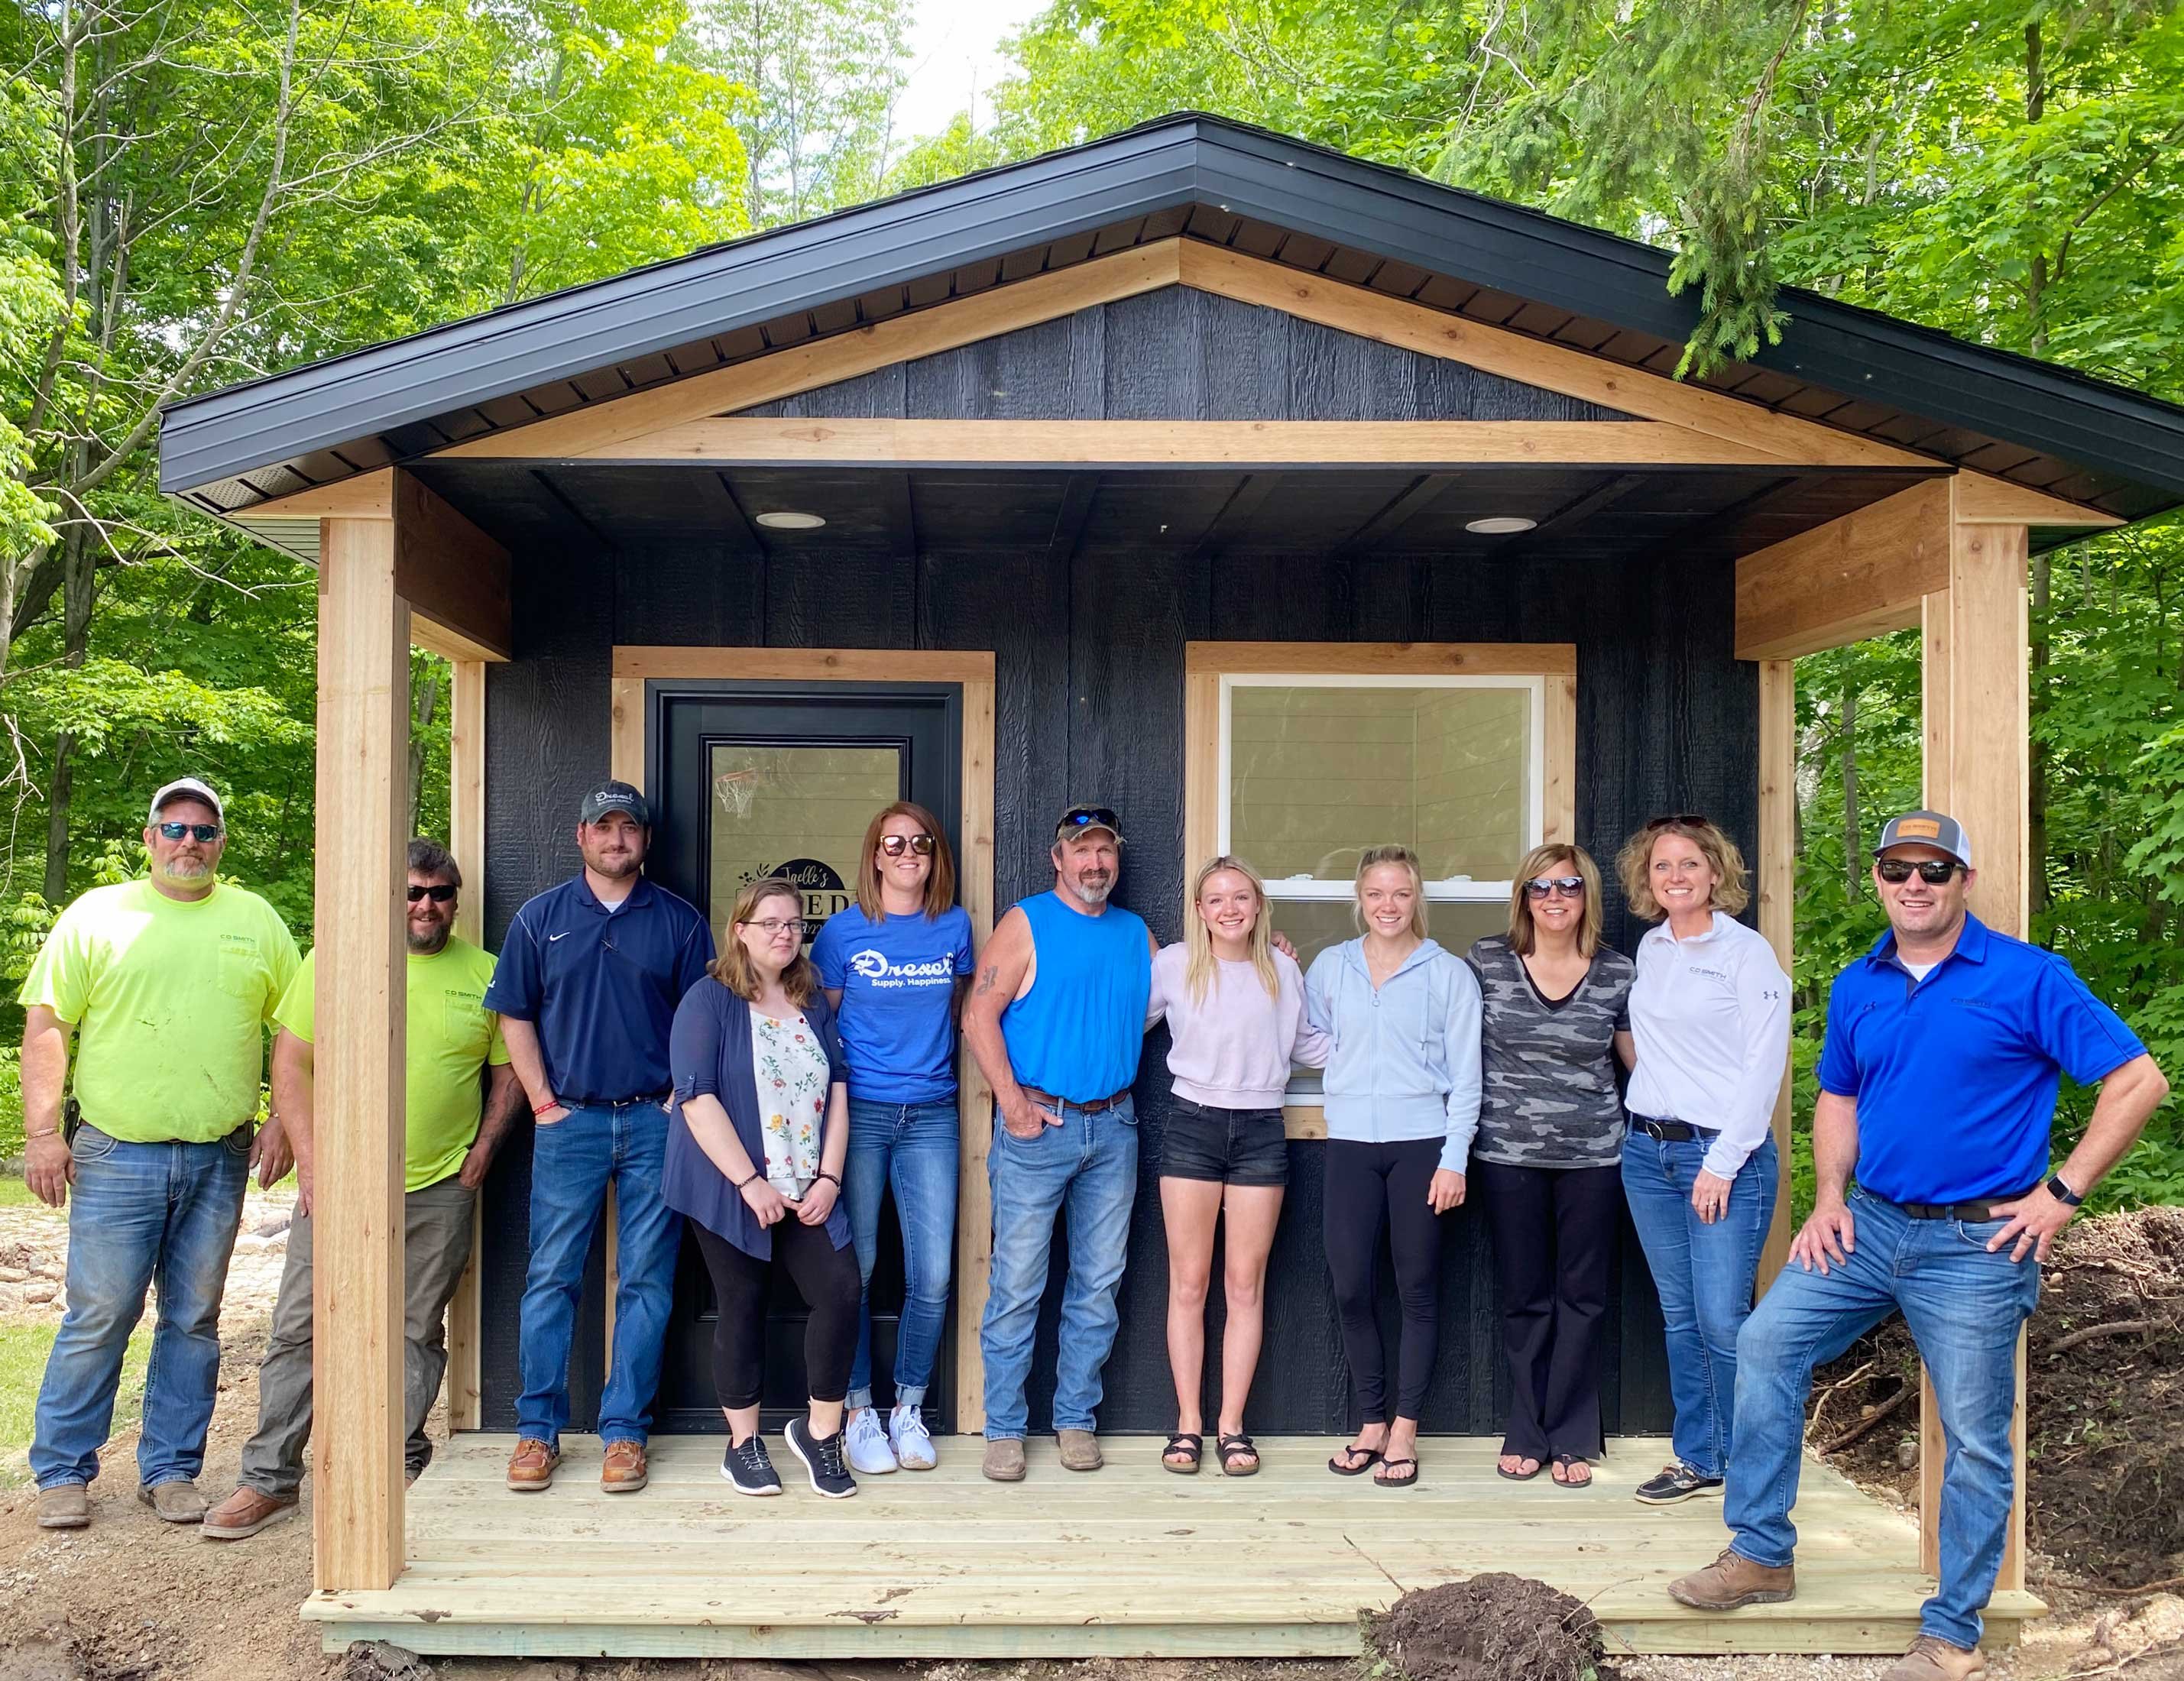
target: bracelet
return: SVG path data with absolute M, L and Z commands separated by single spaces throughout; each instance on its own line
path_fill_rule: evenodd
M 739 1182 L 731 1179 L 729 1182 L 732 1188 L 740 1192 L 748 1186 L 757 1180 L 761 1176 L 755 1171 L 744 1180 Z
M 25 1133 L 26 1139 L 33 1139 L 60 1136 L 61 1129 L 58 1127 L 44 1131 Z
M 543 1105 L 533 1105 L 532 1111 L 534 1117 L 543 1115 L 549 1109 L 566 1106 L 557 1099 Z
M 832 1183 L 836 1186 L 838 1192 L 842 1189 L 841 1181 L 835 1174 L 822 1170 L 815 1177 L 815 1183 L 819 1180 L 824 1180 Z

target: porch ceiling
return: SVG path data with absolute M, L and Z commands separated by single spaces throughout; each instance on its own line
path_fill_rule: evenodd
M 1916 470 L 1493 466 L 1423 473 L 1414 470 L 1285 469 L 1279 471 L 908 470 L 556 464 L 424 459 L 412 467 L 418 477 L 511 550 L 572 526 L 610 548 L 676 543 L 722 544 L 782 559 L 825 552 L 904 553 L 1125 547 L 1295 554 L 1357 551 L 1429 553 L 1457 559 L 1543 553 L 1577 560 L 1643 559 L 1663 553 L 1741 557 L 1892 495 L 1925 476 Z M 755 523 L 762 512 L 794 509 L 822 515 L 820 531 L 773 531 Z M 1464 527 L 1489 515 L 1522 515 L 1537 525 L 1522 534 L 1481 537 Z

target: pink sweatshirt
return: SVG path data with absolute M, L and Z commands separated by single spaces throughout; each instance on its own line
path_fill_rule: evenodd
M 1217 961 L 1202 1005 L 1194 1003 L 1186 979 L 1187 947 L 1178 943 L 1162 949 L 1154 960 L 1148 1021 L 1166 1017 L 1173 1039 L 1167 1060 L 1174 1094 L 1208 1107 L 1236 1110 L 1279 1109 L 1294 1065 L 1323 1066 L 1331 1042 L 1305 1020 L 1301 972 L 1295 961 L 1277 951 L 1273 955 L 1280 994 L 1271 998 L 1250 961 Z

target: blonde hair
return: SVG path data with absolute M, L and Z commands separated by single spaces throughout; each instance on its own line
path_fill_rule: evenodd
M 861 847 L 855 893 L 857 905 L 869 921 L 877 925 L 886 919 L 877 878 L 877 860 L 885 825 L 889 819 L 899 816 L 912 819 L 932 838 L 933 847 L 923 894 L 922 914 L 930 921 L 954 906 L 956 887 L 956 871 L 948 839 L 938 820 L 925 807 L 909 800 L 897 800 L 883 807 L 869 823 Z
M 794 902 L 800 919 L 804 905 L 800 891 L 785 878 L 772 876 L 748 883 L 739 890 L 733 903 L 721 951 L 706 972 L 749 1003 L 756 1001 L 762 989 L 755 966 L 734 929 L 754 921 L 760 905 L 774 898 L 788 898 Z M 779 977 L 783 992 L 799 1007 L 805 1006 L 820 989 L 817 971 L 800 949 Z
M 1507 938 L 1512 949 L 1520 956 L 1531 955 L 1536 946 L 1536 932 L 1526 886 L 1531 880 L 1544 876 L 1557 865 L 1568 864 L 1585 883 L 1585 895 L 1578 928 L 1577 946 L 1580 955 L 1590 960 L 1598 949 L 1602 927 L 1602 880 L 1595 861 L 1583 849 L 1569 843 L 1551 843 L 1532 849 L 1521 861 L 1513 886 Z
M 1360 854 L 1353 888 L 1353 919 L 1361 933 L 1368 931 L 1362 894 L 1365 878 L 1370 870 L 1384 865 L 1396 865 L 1407 869 L 1415 891 L 1409 929 L 1414 937 L 1424 941 L 1428 932 L 1427 904 L 1422 868 L 1418 856 L 1408 848 L 1396 843 L 1365 848 Z
M 1185 919 L 1184 942 L 1186 950 L 1185 978 L 1194 1005 L 1203 1005 L 1210 983 L 1217 983 L 1217 969 L 1212 949 L 1211 930 L 1197 910 L 1210 877 L 1223 871 L 1239 873 L 1250 882 L 1258 905 L 1248 940 L 1250 960 L 1270 997 L 1279 998 L 1279 980 L 1272 958 L 1270 920 L 1263 881 L 1251 866 L 1234 856 L 1223 854 L 1213 857 L 1198 869 L 1192 883 L 1190 897 L 1191 912 Z
M 1630 838 L 1619 852 L 1616 868 L 1630 911 L 1643 921 L 1660 921 L 1666 915 L 1652 892 L 1650 880 L 1653 851 L 1659 838 L 1680 835 L 1697 847 L 1717 877 L 1709 905 L 1733 916 L 1743 911 L 1749 900 L 1746 866 L 1737 845 L 1716 823 L 1692 813 L 1653 818 Z

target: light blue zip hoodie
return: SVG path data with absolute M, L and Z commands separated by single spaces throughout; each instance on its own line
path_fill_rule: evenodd
M 1479 1117 L 1481 1094 L 1481 994 L 1470 966 L 1430 939 L 1424 941 L 1379 989 L 1372 984 L 1361 938 L 1321 952 L 1306 977 L 1306 1007 L 1309 1021 L 1333 1041 L 1324 1077 L 1326 1125 L 1330 1139 L 1389 1144 L 1441 1136 L 1440 1169 L 1464 1174 Z

